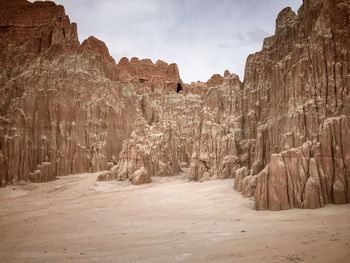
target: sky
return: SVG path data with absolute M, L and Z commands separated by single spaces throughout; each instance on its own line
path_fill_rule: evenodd
M 111 54 L 117 62 L 123 57 L 151 58 L 154 63 L 159 59 L 171 63 L 177 63 L 182 80 L 187 83 L 194 81 L 206 81 L 215 73 L 223 74 L 225 68 L 236 74 L 243 80 L 245 63 L 247 56 L 260 50 L 264 38 L 274 34 L 276 16 L 283 8 L 289 6 L 297 12 L 303 0 L 54 0 L 57 4 L 62 4 L 71 21 L 77 23 L 80 42 L 92 35 L 105 42 Z

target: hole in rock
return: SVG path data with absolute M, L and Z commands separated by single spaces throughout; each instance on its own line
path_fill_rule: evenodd
M 178 94 L 181 90 L 182 92 L 182 87 L 181 83 L 178 83 L 177 86 L 176 91 Z

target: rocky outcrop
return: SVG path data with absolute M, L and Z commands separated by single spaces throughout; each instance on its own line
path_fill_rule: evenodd
M 131 183 L 136 184 L 147 183 L 151 182 L 151 176 L 170 176 L 175 174 L 180 171 L 180 167 L 177 148 L 178 142 L 178 136 L 175 134 L 176 130 L 170 124 L 166 125 L 158 125 L 158 129 L 145 123 L 144 119 L 138 119 L 138 126 L 133 132 L 130 139 L 124 141 L 122 150 L 120 154 L 118 164 L 111 169 L 110 174 L 105 174 L 97 179 L 101 181 L 112 180 L 117 180 L 121 181 L 129 179 Z
M 59 175 L 89 171 L 96 171 L 111 168 L 110 172 L 101 174 L 100 179 L 129 179 L 132 183 L 149 182 L 151 175 L 170 176 L 180 171 L 180 165 L 189 166 L 193 153 L 195 136 L 203 137 L 202 141 L 209 140 L 209 125 L 207 135 L 195 134 L 195 128 L 199 125 L 202 114 L 202 103 L 206 106 L 204 121 L 211 125 L 218 126 L 222 120 L 228 116 L 223 110 L 220 99 L 228 94 L 224 92 L 224 87 L 219 91 L 215 87 L 209 91 L 210 87 L 222 84 L 224 78 L 217 74 L 208 81 L 203 89 L 182 84 L 177 66 L 159 60 L 154 64 L 150 59 L 122 58 L 117 65 L 103 42 L 93 37 L 89 37 L 80 45 L 77 39 L 76 27 L 64 13 L 64 8 L 53 3 L 30 3 L 26 1 L 2 1 L 4 18 L 2 22 L 3 30 L 2 47 L 4 72 L 2 80 L 1 92 L 6 99 L 2 101 L 1 149 L 4 155 L 3 170 L 3 185 L 23 180 L 40 181 L 52 180 Z M 214 167 L 209 177 L 215 178 L 219 170 L 220 178 L 232 177 L 232 172 L 239 163 L 236 150 L 230 147 L 236 143 L 236 136 L 227 127 L 220 131 L 219 150 L 211 162 Z M 241 85 L 237 77 L 232 77 L 226 72 L 226 82 L 236 82 Z M 232 111 L 232 102 L 228 102 Z M 202 178 L 203 173 L 196 177 Z
M 320 128 L 320 142 L 315 143 L 307 142 L 301 147 L 289 149 L 278 154 L 273 154 L 269 163 L 263 171 L 256 176 L 257 181 L 256 185 L 257 189 L 255 193 L 256 209 L 261 210 L 265 209 L 276 210 L 295 208 L 318 208 L 330 203 L 341 204 L 350 203 L 349 194 L 350 187 L 349 158 L 350 154 L 348 150 L 349 138 L 349 130 L 350 118 L 345 116 L 328 118 Z
M 316 154 L 317 149 L 324 149 L 321 155 L 332 156 L 332 149 L 344 149 L 346 157 L 349 150 L 323 142 L 324 125 L 333 122 L 336 128 L 338 118 L 342 119 L 341 123 L 345 123 L 350 114 L 349 101 L 349 69 L 350 57 L 348 47 L 350 31 L 348 26 L 350 7 L 346 1 L 314 1 L 306 0 L 297 15 L 289 8 L 283 9 L 276 19 L 276 31 L 274 36 L 265 39 L 262 51 L 248 56 L 243 85 L 226 71 L 222 81 L 209 88 L 203 83 L 203 89 L 207 88 L 202 98 L 203 110 L 196 134 L 190 172 L 190 179 L 201 181 L 210 179 L 235 177 L 235 189 L 242 192 L 243 196 L 255 196 L 256 208 L 276 210 L 294 208 L 311 208 L 320 207 L 327 203 L 339 203 L 350 202 L 343 196 L 347 194 L 347 174 L 342 165 L 347 157 L 327 158 Z M 328 197 L 323 196 L 322 180 L 328 181 Z M 345 134 L 349 134 L 349 128 L 345 125 L 338 129 Z M 341 171 L 337 177 L 333 170 Z M 330 130 L 326 138 L 332 138 Z M 325 172 L 318 167 L 327 167 Z M 340 141 L 338 134 L 335 140 Z
M 35 182 L 51 180 L 57 176 L 80 172 L 106 170 L 99 175 L 99 180 L 128 180 L 134 184 L 150 183 L 152 176 L 171 176 L 181 171 L 182 167 L 189 167 L 189 179 L 197 181 L 216 179 L 235 178 L 234 188 L 246 197 L 254 197 L 256 209 L 279 210 L 293 208 L 318 208 L 330 203 L 340 204 L 350 202 L 350 129 L 349 122 L 350 114 L 349 75 L 350 53 L 349 2 L 344 0 L 305 0 L 297 15 L 289 7 L 282 10 L 276 20 L 275 34 L 265 39 L 261 51 L 247 57 L 244 82 L 226 70 L 223 76 L 215 74 L 206 82 L 198 82 L 187 85 L 182 82 L 176 64 L 168 64 L 160 60 L 155 63 L 148 59 L 122 58 L 117 65 L 104 43 L 91 36 L 80 45 L 75 24 L 70 22 L 62 7 L 51 2 L 28 2 L 24 0 L 9 1 L 1 0 L 0 5 L 0 72 L 0 186 L 29 180 Z
M 0 124 L 0 171 L 1 187 L 24 180 L 36 182 L 51 180 L 57 176 L 83 172 L 103 170 L 107 168 L 108 162 L 113 156 L 119 156 L 125 139 L 129 138 L 134 128 L 134 121 L 143 116 L 151 122 L 156 118 L 151 108 L 150 113 L 144 106 L 144 100 L 137 95 L 138 87 L 124 80 L 120 74 L 120 69 L 111 57 L 105 43 L 91 36 L 80 45 L 77 36 L 76 24 L 70 22 L 62 7 L 51 2 L 35 2 L 19 1 L 0 1 L 1 22 L 0 61 L 1 68 L 0 79 Z M 157 74 L 162 70 L 167 72 L 159 79 L 158 84 L 165 86 L 173 82 L 180 82 L 176 65 L 169 66 L 159 62 L 156 69 L 143 67 L 147 74 Z M 139 74 L 143 76 L 143 72 L 136 71 L 135 78 Z M 137 173 L 134 178 L 145 177 Z
M 240 115 L 242 83 L 236 75 L 226 72 L 222 84 L 211 87 L 207 91 L 202 97 L 202 109 L 200 121 L 196 129 L 197 131 L 194 140 L 194 145 L 189 176 L 190 180 L 201 181 L 212 179 L 219 179 L 232 178 L 236 169 L 247 165 L 247 151 L 250 151 L 250 147 L 247 147 L 247 141 L 243 140 L 241 126 L 242 119 Z
M 111 169 L 109 174 L 104 174 L 97 179 L 101 181 L 110 180 L 129 180 L 133 183 L 134 173 L 141 170 L 148 175 L 150 182 L 151 176 L 170 176 L 175 175 L 181 171 L 181 167 L 187 167 L 190 163 L 193 147 L 194 130 L 199 120 L 199 116 L 201 108 L 201 101 L 199 96 L 191 94 L 180 94 L 173 92 L 174 93 L 165 95 L 162 101 L 157 100 L 153 101 L 147 93 L 142 95 L 142 100 L 143 117 L 138 119 L 135 124 L 135 128 L 130 138 L 125 140 L 123 144 L 123 148 L 119 156 L 119 162 Z M 150 121 L 146 116 L 153 116 Z
M 180 78 L 179 73 L 178 67 L 175 63 L 169 64 L 163 61 L 159 60 L 154 64 L 150 59 L 143 59 L 139 60 L 138 58 L 134 57 L 130 59 L 123 57 L 117 65 L 117 73 L 118 77 L 121 81 L 133 84 L 137 93 L 142 94 L 147 92 L 152 93 L 159 97 L 164 95 L 175 91 L 179 92 L 183 89 L 183 84 Z
M 5 157 L 2 153 L 2 151 L 0 151 L 0 187 L 5 187 L 6 185 L 6 165 L 5 161 L 6 161 Z
M 246 150 L 239 140 L 240 133 L 236 121 L 233 116 L 236 100 L 232 100 L 233 89 L 240 89 L 242 85 L 237 76 L 226 73 L 225 81 L 226 85 L 209 88 L 203 95 L 190 93 L 188 89 L 183 92 L 165 92 L 161 97 L 157 96 L 157 92 L 150 92 L 146 89 L 142 89 L 144 93 L 140 96 L 141 100 L 142 118 L 138 120 L 138 125 L 133 132 L 130 139 L 125 140 L 118 164 L 108 174 L 101 176 L 99 180 L 131 180 L 131 176 L 136 170 L 143 169 L 151 176 L 166 176 L 175 175 L 181 170 L 181 166 L 186 167 L 190 165 L 190 180 L 202 181 L 219 178 L 232 178 L 234 170 L 240 167 L 241 162 L 245 165 L 244 155 L 239 153 L 242 149 Z M 228 84 L 231 88 L 227 89 Z
M 251 173 L 256 176 L 255 202 L 258 210 L 266 209 L 275 210 L 294 208 L 314 208 L 321 207 L 328 203 L 345 203 L 350 201 L 347 197 L 348 173 L 345 168 L 350 150 L 341 146 L 346 143 L 349 132 L 348 122 L 350 110 L 349 105 L 349 91 L 350 83 L 348 66 L 350 62 L 350 54 L 347 45 L 350 39 L 350 30 L 348 26 L 350 7 L 348 1 L 314 1 L 308 0 L 303 3 L 297 16 L 290 8 L 283 9 L 276 20 L 276 31 L 274 36 L 265 39 L 262 51 L 248 57 L 245 74 L 244 87 L 246 99 L 245 112 L 252 112 L 252 118 L 247 118 L 243 129 L 245 138 L 256 138 L 255 159 L 251 167 Z
M 190 85 L 186 84 L 184 84 L 184 92 L 189 93 L 201 95 L 203 95 L 212 87 L 218 86 L 223 84 L 224 80 L 224 78 L 228 78 L 231 75 L 229 71 L 227 69 L 224 74 L 224 77 L 219 74 L 215 74 L 206 82 L 199 81 L 195 82 L 191 82 L 191 84 Z
M 211 87 L 221 85 L 223 82 L 223 77 L 219 74 L 215 74 L 206 82 L 206 86 Z
M 254 112 L 254 121 L 259 125 L 254 125 L 252 130 L 245 126 L 246 135 L 254 138 L 256 133 L 261 135 L 256 138 L 259 145 L 256 149 L 258 172 L 268 163 L 272 153 L 277 153 L 289 148 L 298 147 L 308 140 L 312 141 L 317 139 L 319 127 L 329 117 L 349 114 L 348 92 L 349 82 L 349 73 L 347 68 L 349 63 L 349 51 L 346 47 L 349 40 L 349 28 L 345 25 L 349 15 L 348 3 L 344 1 L 314 1 L 306 0 L 297 15 L 289 8 L 284 9 L 279 15 L 276 21 L 276 31 L 275 35 L 265 40 L 263 50 L 248 57 L 244 84 L 247 95 L 247 101 L 252 101 L 246 105 L 247 112 Z
M 223 179 L 233 177 L 233 171 L 240 167 L 240 161 L 238 157 L 238 150 L 236 144 L 237 144 L 234 133 L 227 132 L 226 130 L 217 123 L 208 122 L 200 124 L 198 131 L 200 138 L 195 138 L 197 139 L 194 146 L 195 150 L 193 152 L 191 164 L 190 174 L 189 176 L 190 180 L 201 181 L 220 178 Z
M 81 45 L 82 49 L 87 50 L 94 54 L 96 56 L 100 57 L 101 59 L 110 63 L 115 63 L 114 59 L 110 56 L 108 49 L 104 42 L 103 42 L 96 38 L 92 36 L 90 36 L 90 37 L 83 41 L 83 42 Z

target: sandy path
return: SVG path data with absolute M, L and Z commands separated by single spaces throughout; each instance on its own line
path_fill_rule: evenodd
M 96 174 L 82 174 L 63 177 L 51 183 L 33 184 L 22 187 L 10 187 L 0 190 L 0 262 L 350 262 L 350 205 L 330 206 L 316 210 L 293 210 L 277 212 L 259 212 L 252 210 L 253 202 L 244 198 L 238 193 L 232 190 L 232 180 L 221 180 L 202 183 L 188 183 L 183 175 L 171 178 L 155 178 L 152 184 L 140 186 L 132 186 L 125 182 L 96 182 Z

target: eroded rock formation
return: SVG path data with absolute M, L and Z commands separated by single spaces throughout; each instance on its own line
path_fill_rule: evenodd
M 254 196 L 257 210 L 265 209 L 276 210 L 294 208 L 313 208 L 320 207 L 328 203 L 345 203 L 350 202 L 348 197 L 349 173 L 346 169 L 350 149 L 341 145 L 347 145 L 349 134 L 348 122 L 350 110 L 349 95 L 350 80 L 349 69 L 350 58 L 348 45 L 350 32 L 349 23 L 350 6 L 348 1 L 316 1 L 306 0 L 296 15 L 290 8 L 283 9 L 276 19 L 276 31 L 274 36 L 265 39 L 262 51 L 249 56 L 247 60 L 244 83 L 226 81 L 230 74 L 224 73 L 223 82 L 209 89 L 203 97 L 203 112 L 195 141 L 189 178 L 200 181 L 215 178 L 235 177 L 234 188 L 247 197 Z
M 242 138 L 241 126 L 240 126 L 239 106 L 240 108 L 239 96 L 234 96 L 241 93 L 242 84 L 237 76 L 233 74 L 225 74 L 222 84 L 209 88 L 207 92 L 202 96 L 202 109 L 200 122 L 196 128 L 196 134 L 194 140 L 194 148 L 192 156 L 190 173 L 189 177 L 193 180 L 200 181 L 219 178 L 223 179 L 233 177 L 234 170 L 246 164 L 247 160 L 245 159 L 246 155 L 243 153 L 247 151 L 245 146 L 245 142 Z
M 141 83 L 137 86 L 123 78 L 121 72 L 126 72 L 121 65 L 116 65 L 105 44 L 92 36 L 79 45 L 76 24 L 70 22 L 62 7 L 51 2 L 39 2 L 31 3 L 24 0 L 7 1 L 1 0 L 0 5 L 1 25 L 0 58 L 1 71 L 0 78 L 1 115 L 0 144 L 0 173 L 2 186 L 22 180 L 29 180 L 36 182 L 51 180 L 59 175 L 106 170 L 107 162 L 113 155 L 117 160 L 123 148 L 123 141 L 129 137 L 134 129 L 134 121 L 143 116 L 150 121 L 154 118 L 153 111 L 147 111 L 145 101 L 138 96 L 138 88 L 146 90 L 151 86 Z M 159 80 L 151 81 L 161 87 L 176 88 L 177 84 L 181 83 L 176 66 L 160 62 L 149 68 L 136 61 L 132 66 L 141 71 L 130 71 L 130 75 L 139 74 L 142 78 L 152 76 L 164 76 Z
M 320 142 L 314 143 L 308 142 L 297 148 L 292 148 L 277 154 L 273 154 L 269 163 L 261 173 L 256 177 L 256 185 L 257 189 L 255 193 L 256 205 L 256 209 L 260 210 L 265 209 L 276 210 L 294 208 L 319 208 L 329 203 L 342 204 L 349 202 L 349 184 L 350 180 L 349 165 L 349 142 L 350 138 L 349 133 L 349 117 L 342 116 L 329 118 L 321 125 L 319 134 L 320 138 Z
M 177 65 L 158 60 L 155 64 L 150 59 L 122 58 L 117 65 L 104 43 L 92 36 L 79 44 L 76 25 L 70 22 L 62 7 L 50 2 L 30 3 L 24 0 L 9 1 L 0 0 L 1 28 L 0 55 L 0 114 L 0 185 L 15 184 L 21 180 L 36 182 L 52 180 L 55 176 L 81 172 L 107 170 L 99 175 L 99 180 L 128 180 L 134 184 L 150 183 L 153 176 L 169 176 L 177 174 L 184 167 L 189 167 L 189 179 L 197 181 L 235 177 L 234 188 L 247 197 L 254 197 L 256 209 L 318 208 L 330 203 L 350 203 L 350 49 L 350 2 L 345 0 L 305 0 L 297 15 L 289 7 L 282 10 L 276 20 L 276 30 L 274 35 L 265 39 L 262 50 L 247 57 L 244 82 L 226 70 L 223 76 L 215 74 L 206 82 L 197 82 L 187 85 L 181 81 Z
M 350 110 L 349 95 L 350 80 L 349 76 L 350 52 L 349 48 L 350 38 L 349 18 L 350 14 L 350 3 L 346 1 L 323 1 L 305 0 L 297 15 L 289 8 L 283 9 L 276 19 L 276 31 L 274 36 L 265 39 L 262 51 L 248 57 L 244 83 L 246 100 L 245 111 L 252 114 L 246 120 L 243 129 L 246 138 L 255 138 L 255 159 L 251 167 L 251 176 L 245 181 L 254 180 L 250 183 L 255 185 L 255 201 L 257 210 L 265 209 L 276 210 L 294 208 L 316 208 L 328 203 L 348 203 L 349 175 L 348 166 L 350 150 L 347 145 L 350 131 L 348 127 Z M 240 190 L 245 187 L 236 185 L 235 189 Z
M 119 81 L 120 80 L 127 83 L 131 83 L 134 87 L 135 91 L 139 94 L 147 93 L 153 93 L 158 96 L 160 96 L 176 91 L 179 87 L 181 90 L 183 84 L 180 78 L 179 73 L 178 67 L 175 63 L 169 64 L 163 61 L 159 60 L 154 64 L 150 59 L 143 59 L 139 60 L 138 58 L 134 57 L 130 59 L 123 57 L 119 62 L 117 66 L 118 68 L 117 73 Z

